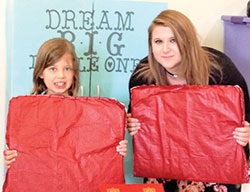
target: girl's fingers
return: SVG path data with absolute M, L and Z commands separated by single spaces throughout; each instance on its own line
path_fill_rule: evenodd
M 134 118 L 131 117 L 131 113 L 128 113 L 127 116 L 127 127 L 128 131 L 131 136 L 135 135 L 141 127 L 141 125 L 138 119 Z
M 119 152 L 120 155 L 125 156 L 126 156 L 127 153 L 125 152 Z
M 123 141 L 120 141 L 118 146 L 116 148 L 117 152 L 126 152 L 127 150 L 127 142 L 129 141 L 125 140 L 121 140 Z
M 125 156 L 126 156 L 127 152 L 127 142 L 129 141 L 125 140 L 121 140 L 123 141 L 120 141 L 118 146 L 116 147 L 116 151 L 119 152 L 120 155 Z
M 127 124 L 127 128 L 129 132 L 136 132 L 141 128 L 141 124 L 136 122 L 137 123 L 129 123 Z
M 140 127 L 141 124 L 139 123 L 128 123 L 127 126 L 128 128 L 139 127 Z
M 130 132 L 137 131 L 141 128 L 139 127 L 130 127 L 132 128 L 128 128 L 129 133 Z
M 240 136 L 234 135 L 234 139 L 235 137 L 237 144 L 238 142 L 241 146 L 245 147 L 243 146 L 246 146 L 249 141 L 249 137 L 244 136 Z
M 127 116 L 127 118 L 131 118 L 131 113 L 128 113 Z
M 250 137 L 250 129 L 249 124 L 246 120 L 244 126 L 246 127 L 240 127 L 235 129 L 233 133 L 233 137 L 236 139 L 237 143 L 238 143 L 243 146 L 246 146 L 249 141 Z
M 5 168 L 10 168 L 10 165 L 17 160 L 14 158 L 8 161 L 5 160 Z
M 128 142 L 127 140 L 123 140 L 119 142 L 120 145 L 125 144 L 129 143 Z
M 156 178 L 148 178 L 147 182 L 145 183 L 150 184 L 158 184 L 159 183 Z
M 5 150 L 4 155 L 5 160 L 10 160 L 16 157 L 17 155 L 17 151 L 13 150 Z
M 137 133 L 139 129 L 140 128 L 134 127 L 136 128 L 128 128 L 128 131 L 131 136 Z
M 4 156 L 10 155 L 15 153 L 16 155 L 17 153 L 17 151 L 15 150 L 10 150 L 6 149 L 8 150 L 4 150 Z
M 139 120 L 134 118 L 128 118 L 127 121 L 128 124 L 133 123 L 139 123 Z
M 250 128 L 246 127 L 241 127 L 243 128 L 236 128 L 234 131 L 234 133 L 248 133 L 249 135 Z
M 249 134 L 247 133 L 234 133 L 234 137 L 237 138 L 235 137 L 239 138 L 242 138 L 249 139 Z
M 236 142 L 242 146 L 245 147 L 246 146 L 248 142 L 245 142 L 241 140 L 237 140 L 236 138 Z
M 250 123 L 246 121 L 244 123 L 245 128 L 246 127 L 250 127 Z
M 120 153 L 127 152 L 127 148 L 119 148 L 118 150 L 118 147 L 116 151 Z
M 133 136 L 139 132 L 137 131 L 136 131 L 129 132 L 130 135 Z
M 130 135 L 132 136 L 136 134 L 140 128 L 141 127 L 129 127 L 127 128 Z
M 120 145 L 116 147 L 117 151 L 119 152 L 123 151 L 127 151 L 127 146 L 125 145 Z

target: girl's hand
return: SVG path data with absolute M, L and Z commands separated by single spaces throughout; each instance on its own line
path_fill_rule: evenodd
M 120 155 L 125 156 L 126 156 L 127 152 L 127 142 L 129 141 L 125 140 L 121 140 L 123 141 L 120 141 L 118 146 L 116 147 L 116 151 L 120 153 Z
M 233 135 L 237 142 L 238 143 L 242 146 L 244 147 L 245 146 L 248 144 L 250 137 L 250 125 L 246 120 L 244 126 L 245 127 L 240 127 L 236 128 L 234 132 L 233 131 Z
M 5 149 L 4 154 L 5 168 L 10 168 L 10 165 L 16 160 L 15 157 L 17 157 L 17 151 L 15 150 L 6 150 Z
M 156 178 L 147 178 L 148 180 L 147 179 L 146 184 L 159 184 L 159 183 Z
M 141 125 L 138 119 L 133 118 L 131 117 L 131 113 L 128 113 L 127 116 L 127 127 L 128 131 L 131 136 L 135 135 L 141 127 L 140 127 Z

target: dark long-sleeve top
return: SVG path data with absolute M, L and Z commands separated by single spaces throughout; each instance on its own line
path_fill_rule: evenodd
M 247 85 L 245 80 L 235 65 L 231 60 L 229 57 L 228 57 L 223 53 L 217 50 L 210 48 L 206 47 L 203 49 L 206 49 L 216 55 L 215 59 L 222 69 L 222 73 L 223 75 L 222 77 L 217 75 L 214 80 L 210 79 L 209 81 L 209 85 L 237 85 L 241 87 L 243 91 L 244 95 L 245 109 L 246 119 L 249 123 L 250 121 L 250 110 L 249 95 Z M 135 75 L 134 74 L 144 65 L 148 65 L 148 60 L 146 56 L 145 58 L 140 61 L 132 75 L 129 82 L 129 90 L 134 87 L 137 86 L 144 85 L 148 85 L 147 81 L 141 77 L 139 78 Z M 128 109 L 129 113 L 131 111 L 130 104 Z M 151 83 L 155 85 L 155 82 Z
M 211 48 L 205 47 L 203 48 L 207 50 L 215 55 L 215 58 L 214 58 L 221 67 L 222 71 L 222 75 L 218 73 L 219 74 L 215 75 L 214 79 L 209 79 L 209 85 L 237 85 L 241 87 L 243 91 L 244 95 L 245 109 L 246 119 L 249 123 L 250 121 L 250 110 L 249 95 L 247 85 L 243 77 L 235 65 L 231 60 L 231 59 L 221 52 Z M 145 58 L 140 61 L 132 75 L 129 82 L 129 90 L 134 87 L 136 86 L 145 85 L 149 85 L 149 83 L 144 79 L 140 77 L 136 77 L 138 76 L 134 74 L 143 66 L 148 64 L 148 60 L 146 56 Z M 163 182 L 164 184 L 164 189 L 169 192 L 173 192 L 177 191 L 177 187 L 178 181 L 174 180 L 167 181 L 163 179 L 158 179 L 157 178 L 158 182 Z M 222 185 L 228 189 L 228 192 L 236 192 L 240 191 L 240 188 L 236 185 Z M 214 191 L 215 186 L 220 188 L 221 184 L 216 184 L 217 186 L 214 184 L 210 186 L 203 185 L 205 186 L 205 192 L 210 191 Z M 246 153 L 247 159 L 249 156 L 249 150 L 248 145 L 244 148 Z M 131 112 L 131 101 L 128 108 L 128 112 Z M 187 185 L 192 185 L 192 182 L 188 182 Z M 155 84 L 154 80 L 151 84 Z

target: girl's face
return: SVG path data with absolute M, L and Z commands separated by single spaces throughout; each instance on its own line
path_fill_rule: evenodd
M 171 29 L 168 27 L 158 25 L 157 27 L 156 25 L 152 32 L 152 50 L 154 57 L 157 61 L 159 63 L 168 71 L 174 74 L 177 74 L 177 68 L 181 61 L 181 55 L 176 41 L 173 33 Z
M 73 81 L 73 67 L 72 58 L 70 54 L 66 53 L 55 63 L 52 65 L 44 69 L 43 73 L 40 77 L 44 82 L 47 88 L 47 95 L 52 95 L 52 94 L 68 96 L 68 90 L 71 86 Z

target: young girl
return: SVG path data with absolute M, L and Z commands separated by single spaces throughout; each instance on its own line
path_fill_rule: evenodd
M 47 41 L 41 46 L 38 52 L 36 62 L 35 68 L 33 74 L 33 83 L 34 85 L 31 94 L 38 94 L 49 95 L 56 94 L 54 95 L 72 96 L 76 96 L 78 91 L 79 85 L 79 67 L 77 59 L 73 45 L 68 41 L 64 39 L 60 38 L 55 38 Z M 5 167 L 9 168 L 11 164 L 15 161 L 18 154 L 16 150 L 5 150 L 4 153 L 5 163 Z M 122 156 L 126 156 L 127 150 L 127 140 L 122 140 L 116 148 L 116 151 L 120 153 Z
M 248 90 L 244 79 L 230 59 L 224 54 L 214 49 L 201 47 L 194 26 L 186 16 L 179 12 L 172 10 L 165 10 L 158 15 L 153 21 L 148 30 L 148 38 L 149 52 L 148 57 L 144 58 L 138 65 L 131 77 L 129 84 L 129 88 L 145 84 L 170 85 L 183 85 L 187 84 L 206 85 L 238 85 L 242 88 L 244 93 L 246 120 L 244 126 L 236 128 L 231 137 L 244 148 L 247 154 L 250 131 L 250 126 L 248 122 L 250 121 L 250 110 Z M 164 183 L 164 190 L 170 192 L 182 192 L 186 191 L 209 192 L 213 191 L 230 192 L 240 192 L 240 185 L 225 185 L 221 184 L 174 180 L 169 180 L 166 178 L 146 178 L 145 181 L 153 183 Z M 141 125 L 138 119 L 132 117 L 128 113 L 127 126 L 130 135 L 134 135 L 140 132 Z M 205 118 L 203 123 L 208 123 Z

